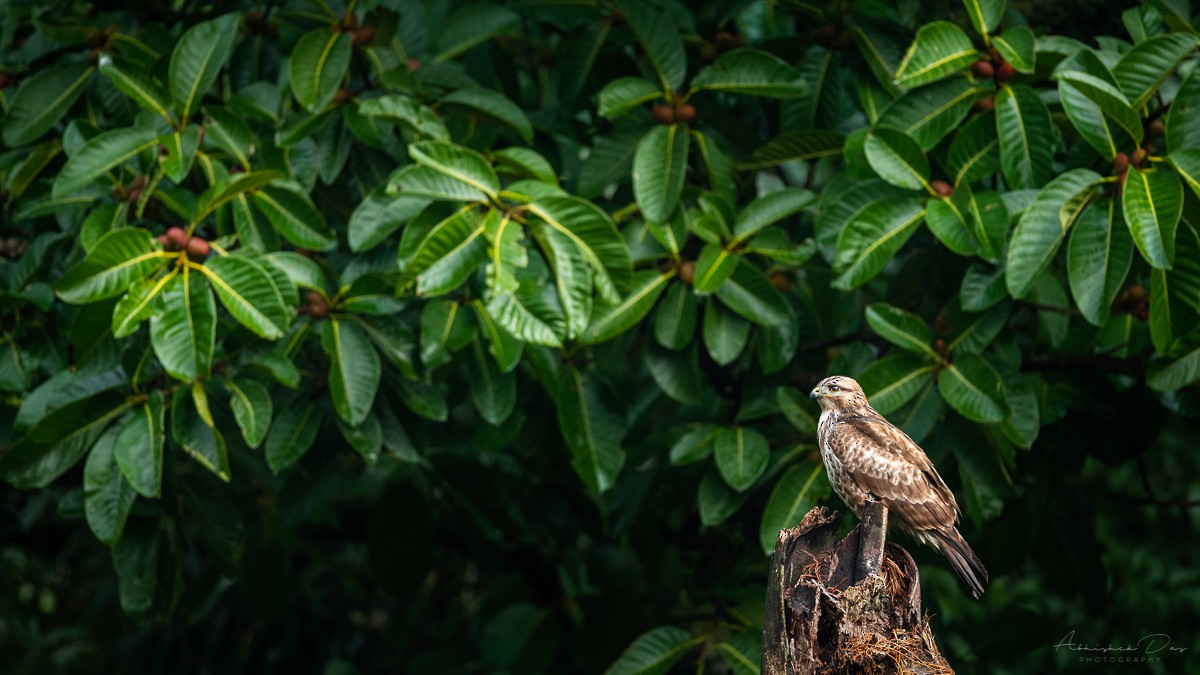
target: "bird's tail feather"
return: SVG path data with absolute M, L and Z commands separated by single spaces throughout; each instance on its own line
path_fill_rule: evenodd
M 988 573 L 982 562 L 954 526 L 942 529 L 929 531 L 939 543 L 939 549 L 948 559 L 954 570 L 976 599 L 980 598 L 984 590 L 984 585 L 988 580 Z

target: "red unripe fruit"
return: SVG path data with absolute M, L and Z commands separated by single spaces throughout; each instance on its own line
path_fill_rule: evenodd
M 1164 135 L 1166 131 L 1165 126 L 1161 119 L 1156 119 L 1150 123 L 1148 130 L 1149 135 L 1153 137 L 1160 137 Z
M 654 107 L 651 112 L 652 118 L 657 122 L 661 124 L 671 124 L 675 122 L 676 115 L 675 110 L 671 107 L 663 104 L 659 104 Z
M 310 291 L 306 297 L 306 310 L 312 319 L 318 321 L 324 319 L 328 313 L 328 307 L 323 297 L 318 293 L 314 291 Z
M 695 273 L 695 262 L 691 261 L 684 261 L 679 265 L 678 270 L 680 280 L 687 285 L 692 285 Z
M 983 112 L 994 110 L 995 106 L 995 98 L 990 96 L 976 100 L 974 106 L 976 110 Z
M 210 246 L 208 242 L 199 237 L 192 237 L 186 244 L 187 255 L 194 260 L 203 260 L 210 254 Z
M 694 106 L 690 104 L 686 104 L 676 109 L 675 116 L 678 121 L 690 122 L 696 119 L 696 110 Z
M 374 39 L 375 29 L 373 26 L 364 26 L 354 32 L 352 38 L 352 44 L 355 46 L 361 46 L 369 44 Z
M 1125 153 L 1119 152 L 1115 155 L 1112 167 L 1112 171 L 1113 175 L 1122 175 L 1127 171 L 1130 161 L 1130 157 Z
M 995 68 L 995 72 L 994 76 L 997 82 L 1002 83 L 1009 81 L 1015 74 L 1015 70 L 1011 64 L 1007 62 L 1003 62 L 999 67 Z
M 1146 159 L 1147 153 L 1144 148 L 1139 147 L 1135 151 L 1130 159 L 1132 164 L 1135 166 L 1141 166 Z
M 324 301 L 320 293 L 316 291 L 309 291 L 306 295 L 305 299 L 307 304 L 313 304 Z
M 946 198 L 950 197 L 953 194 L 954 190 L 953 186 L 944 180 L 933 180 L 930 185 L 934 192 L 941 197 Z
M 188 236 L 186 231 L 178 226 L 175 226 L 168 229 L 165 235 L 169 243 L 165 247 L 170 251 L 177 251 L 182 250 L 188 246 Z
M 972 72 L 977 78 L 984 79 L 990 78 L 994 76 L 995 71 L 991 63 L 987 61 L 981 60 L 972 64 L 971 69 Z
M 157 240 L 164 249 L 165 250 L 169 250 L 170 241 L 167 236 L 164 234 L 156 237 Z

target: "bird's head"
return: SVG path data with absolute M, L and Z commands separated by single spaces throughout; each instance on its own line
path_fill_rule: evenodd
M 832 376 L 824 379 L 810 392 L 810 398 L 817 400 L 822 410 L 842 409 L 867 406 L 867 400 L 860 385 L 854 379 L 843 376 Z

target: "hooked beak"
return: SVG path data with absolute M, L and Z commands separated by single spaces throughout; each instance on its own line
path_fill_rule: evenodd
M 810 399 L 817 399 L 823 397 L 818 388 L 814 388 L 809 395 Z

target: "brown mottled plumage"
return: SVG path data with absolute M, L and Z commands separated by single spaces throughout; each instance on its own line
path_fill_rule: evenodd
M 818 440 L 831 485 L 857 516 L 867 502 L 880 501 L 888 508 L 889 522 L 945 555 L 958 575 L 976 598 L 980 597 L 988 577 L 986 569 L 955 527 L 961 513 L 954 496 L 920 447 L 870 406 L 859 384 L 849 377 L 835 376 L 822 380 L 809 396 L 818 400 L 822 411 L 818 427 Z

